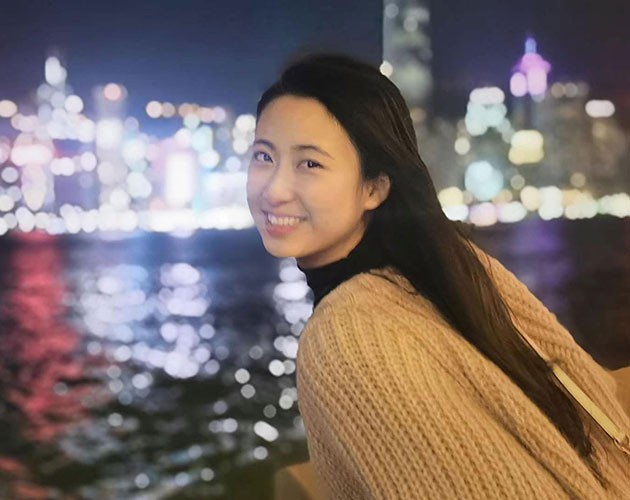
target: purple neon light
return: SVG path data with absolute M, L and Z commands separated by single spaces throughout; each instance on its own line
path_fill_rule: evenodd
M 551 69 L 551 64 L 542 57 L 537 51 L 537 45 L 534 38 L 528 37 L 525 43 L 525 53 L 513 68 L 513 74 L 510 83 L 510 89 L 513 95 L 519 97 L 528 93 L 533 96 L 545 94 L 547 87 L 547 75 Z

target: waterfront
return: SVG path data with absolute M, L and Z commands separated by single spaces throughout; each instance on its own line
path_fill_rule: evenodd
M 196 498 L 271 499 L 273 471 L 308 457 L 295 389 L 295 361 L 300 332 L 312 309 L 311 297 L 303 277 L 291 259 L 277 260 L 266 254 L 254 230 L 198 232 L 186 237 L 151 234 L 107 240 L 96 236 L 11 236 L 0 239 L 0 424 L 0 498 Z M 630 338 L 627 331 L 630 266 L 626 258 L 630 237 L 629 218 L 600 217 L 586 220 L 535 220 L 475 229 L 474 239 L 515 273 L 549 307 L 598 361 L 611 368 L 630 364 Z

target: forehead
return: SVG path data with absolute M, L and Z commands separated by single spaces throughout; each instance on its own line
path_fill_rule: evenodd
M 282 96 L 270 102 L 261 114 L 256 125 L 256 136 L 274 141 L 292 142 L 317 140 L 322 143 L 326 142 L 329 147 L 341 146 L 350 142 L 350 138 L 340 124 L 324 105 L 315 99 L 311 98 L 291 96 Z

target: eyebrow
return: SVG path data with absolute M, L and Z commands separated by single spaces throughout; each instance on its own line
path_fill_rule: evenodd
M 334 159 L 330 154 L 318 146 L 311 144 L 300 144 L 298 145 L 294 145 L 291 149 L 299 151 L 312 150 L 320 153 L 332 159 Z M 259 139 L 253 142 L 254 145 L 259 144 L 265 145 L 274 151 L 276 150 L 275 146 L 270 141 L 263 139 Z

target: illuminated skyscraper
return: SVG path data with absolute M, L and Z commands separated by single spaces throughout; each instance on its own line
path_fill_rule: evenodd
M 385 0 L 383 20 L 383 62 L 381 66 L 381 72 L 390 78 L 401 91 L 410 109 L 421 157 L 426 163 L 434 183 L 438 189 L 459 184 L 463 174 L 457 166 L 457 157 L 452 146 L 456 137 L 456 129 L 451 121 L 433 115 L 432 108 L 433 77 L 431 68 L 432 54 L 430 34 L 430 19 L 429 0 Z
M 96 86 L 93 91 L 94 101 L 97 112 L 97 118 L 95 136 L 96 155 L 99 161 L 97 171 L 101 187 L 100 200 L 100 205 L 108 205 L 119 211 L 130 208 L 131 200 L 126 188 L 127 175 L 130 171 L 122 156 L 125 127 L 124 122 L 127 92 L 123 86 L 115 83 L 109 83 L 103 86 Z
M 616 118 L 614 104 L 607 100 L 589 100 L 590 89 L 585 82 L 554 82 L 545 100 L 538 104 L 535 126 L 545 135 L 545 158 L 540 166 L 545 173 L 546 183 L 588 190 L 599 196 L 623 191 L 627 189 L 627 161 L 628 141 Z
M 428 0 L 385 0 L 383 22 L 383 57 L 384 63 L 381 69 L 399 88 L 413 112 L 418 109 L 425 110 L 429 104 L 433 83 L 430 66 L 432 55 L 429 31 L 430 14 L 428 6 Z
M 510 82 L 510 92 L 513 98 L 512 120 L 516 128 L 530 129 L 536 120 L 536 104 L 544 100 L 548 89 L 548 75 L 551 70 L 551 64 L 537 52 L 537 43 L 533 37 L 528 37 L 525 42 L 525 52 L 513 67 Z
M 72 100 L 68 101 L 71 89 L 67 84 L 67 71 L 58 55 L 49 55 L 46 59 L 44 69 L 45 82 L 40 85 L 36 94 L 36 114 L 17 113 L 11 123 L 20 133 L 16 138 L 11 151 L 11 161 L 20 168 L 20 184 L 23 207 L 34 213 L 51 210 L 55 203 L 56 181 L 55 169 L 60 163 L 64 154 L 62 143 L 74 138 L 69 132 L 72 127 L 71 120 Z
M 510 82 L 510 89 L 513 95 L 519 97 L 529 94 L 533 98 L 538 98 L 544 95 L 547 89 L 547 78 L 551 68 L 550 63 L 537 53 L 537 43 L 533 37 L 527 37 L 525 44 L 525 52 L 513 69 L 513 73 Z
M 54 157 L 45 168 L 52 179 L 54 188 L 54 203 L 52 207 L 57 213 L 63 205 L 79 206 L 85 209 L 97 208 L 96 194 L 95 157 L 88 152 L 94 139 L 94 123 L 84 115 L 84 103 L 80 96 L 73 93 L 73 89 L 68 83 L 68 72 L 60 55 L 53 52 L 47 58 L 45 64 L 45 82 L 40 85 L 37 91 L 37 106 L 41 135 L 50 138 L 54 151 Z

